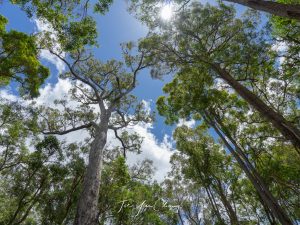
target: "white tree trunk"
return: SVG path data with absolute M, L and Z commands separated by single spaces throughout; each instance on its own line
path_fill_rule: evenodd
M 101 173 L 102 169 L 103 157 L 103 152 L 107 139 L 108 123 L 108 119 L 101 121 L 100 127 L 96 131 L 95 138 L 92 143 L 89 155 L 89 161 L 85 175 L 83 185 L 83 189 L 79 200 L 77 206 L 77 210 L 74 225 L 94 225 L 98 224 L 97 213 L 98 215 L 98 203 L 100 184 Z

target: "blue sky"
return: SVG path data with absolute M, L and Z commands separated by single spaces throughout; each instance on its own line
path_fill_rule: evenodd
M 110 8 L 109 12 L 104 16 L 97 16 L 99 35 L 98 41 L 101 47 L 95 51 L 96 55 L 102 60 L 106 60 L 114 58 L 122 61 L 120 43 L 132 41 L 136 42 L 147 34 L 147 28 L 131 15 L 127 12 L 127 3 L 123 0 L 117 0 Z M 152 79 L 148 69 L 141 72 L 138 78 L 139 84 L 133 93 L 140 99 L 143 99 L 151 103 L 152 110 L 155 110 L 155 102 L 158 97 L 163 94 L 162 89 L 164 85 L 171 77 L 164 77 L 164 81 Z M 156 120 L 153 125 L 153 132 L 158 140 L 162 141 L 164 134 L 171 135 L 173 128 L 165 125 L 162 118 L 156 112 Z
M 98 42 L 100 47 L 94 51 L 96 57 L 104 61 L 112 59 L 122 60 L 120 44 L 129 41 L 136 41 L 146 35 L 148 29 L 127 12 L 127 3 L 121 0 L 117 0 L 110 8 L 109 12 L 103 16 L 97 14 L 96 17 L 99 35 L 98 36 Z M 155 111 L 155 102 L 158 96 L 162 95 L 162 88 L 165 82 L 171 78 L 165 77 L 165 81 L 159 80 L 155 80 L 150 77 L 149 70 L 145 70 L 138 76 L 139 83 L 138 87 L 134 90 L 134 94 L 140 99 L 143 99 L 151 103 L 151 108 Z M 9 21 L 7 28 L 29 33 L 34 33 L 37 29 L 34 22 L 27 17 L 26 14 L 17 7 L 7 2 L 0 5 L 0 13 L 6 17 Z M 153 125 L 153 132 L 158 139 L 162 140 L 165 134 L 170 135 L 172 128 L 165 125 L 162 118 L 158 115 L 157 115 L 155 123 Z M 43 59 L 43 63 L 51 69 L 51 75 L 46 83 L 56 84 L 57 80 L 57 71 L 54 65 Z M 11 85 L 11 89 L 12 93 L 17 93 L 14 91 L 15 85 Z
M 102 16 L 97 14 L 96 19 L 99 33 L 98 40 L 100 47 L 94 51 L 96 57 L 104 61 L 112 59 L 122 60 L 120 44 L 124 42 L 133 41 L 137 41 L 147 34 L 147 28 L 140 23 L 140 22 L 127 12 L 127 2 L 123 0 L 116 0 L 110 8 L 109 12 Z M 152 79 L 149 74 L 149 70 L 144 70 L 139 76 L 139 86 L 135 89 L 134 93 L 139 99 L 143 99 L 150 102 L 152 110 L 155 110 L 155 103 L 158 96 L 162 95 L 162 88 L 167 81 L 171 79 L 170 77 L 165 77 L 164 81 Z M 9 19 L 7 29 L 15 29 L 22 32 L 31 33 L 35 32 L 37 28 L 32 20 L 30 21 L 24 12 L 20 10 L 17 6 L 14 6 L 5 1 L 4 3 L 0 5 L 0 13 Z M 173 128 L 164 124 L 163 118 L 156 114 L 156 120 L 153 125 L 153 129 L 152 131 L 159 140 L 162 140 L 165 134 L 171 135 Z M 57 80 L 57 71 L 53 65 L 44 59 L 43 63 L 51 69 L 51 75 L 46 83 L 56 84 Z M 238 7 L 239 12 L 244 7 Z M 14 84 L 12 87 L 12 91 L 14 94 Z M 215 3 L 215 1 L 209 1 L 211 3 Z M 202 2 L 208 2 L 208 1 L 202 0 Z
M 94 51 L 94 55 L 99 59 L 103 61 L 113 59 L 122 60 L 120 44 L 125 42 L 132 41 L 136 42 L 141 38 L 145 36 L 147 32 L 147 28 L 127 12 L 127 4 L 125 0 L 115 0 L 109 11 L 105 16 L 96 15 L 96 19 L 99 33 L 98 40 L 100 47 Z M 140 160 L 147 158 L 151 159 L 158 171 L 154 178 L 161 181 L 170 168 L 169 159 L 173 152 L 172 147 L 173 141 L 169 138 L 165 138 L 171 136 L 175 126 L 171 127 L 164 124 L 164 119 L 156 113 L 156 119 L 152 126 L 137 126 L 134 130 L 144 137 L 141 156 L 132 155 L 127 158 L 128 163 L 134 163 Z M 157 97 L 163 94 L 162 89 L 165 83 L 171 80 L 171 77 L 164 77 L 164 81 L 160 80 L 155 80 L 150 77 L 149 70 L 144 70 L 138 77 L 139 84 L 133 93 L 141 100 L 144 100 L 150 103 L 152 111 L 155 111 L 155 104 Z M 10 3 L 6 2 L 0 5 L 0 13 L 9 19 L 7 28 L 29 33 L 33 33 L 37 31 L 37 25 L 33 20 L 29 20 L 25 13 Z M 46 60 L 41 61 L 51 69 L 51 75 L 41 90 L 40 100 L 49 104 L 49 101 L 54 99 L 61 94 L 65 86 L 70 85 L 66 82 L 58 82 L 58 71 L 55 65 Z M 76 141 L 85 135 L 79 132 L 70 134 L 69 139 Z M 11 94 L 16 94 L 15 87 L 13 83 L 10 87 L 6 88 Z M 237 6 L 239 16 L 245 7 Z M 211 3 L 215 3 L 215 1 L 208 1 Z
M 123 0 L 116 0 L 110 8 L 108 13 L 103 16 L 97 14 L 96 17 L 98 31 L 99 33 L 98 38 L 99 48 L 94 51 L 96 57 L 104 61 L 112 59 L 122 60 L 120 44 L 124 42 L 133 41 L 137 41 L 147 34 L 147 28 L 131 15 L 127 11 L 127 2 Z M 170 77 L 165 77 L 164 81 L 152 79 L 149 74 L 149 70 L 144 70 L 139 76 L 139 86 L 135 89 L 134 93 L 139 99 L 143 99 L 147 101 L 150 101 L 152 110 L 155 110 L 155 103 L 158 96 L 163 95 L 162 88 L 167 81 L 171 79 Z M 22 32 L 31 33 L 35 32 L 37 28 L 32 20 L 29 20 L 25 13 L 15 6 L 6 1 L 0 5 L 0 13 L 9 19 L 7 29 L 15 29 Z M 165 134 L 171 135 L 173 128 L 164 124 L 163 118 L 156 114 L 156 120 L 153 126 L 153 132 L 159 140 L 162 140 Z M 51 75 L 46 83 L 56 84 L 57 80 L 57 71 L 53 65 L 44 59 L 43 63 L 51 69 Z M 245 8 L 237 5 L 236 5 L 239 14 Z M 200 0 L 203 2 L 210 2 L 212 5 L 215 1 Z M 12 86 L 12 92 L 13 90 L 14 86 Z
M 147 29 L 140 24 L 134 17 L 127 12 L 127 6 L 125 1 L 120 0 L 116 0 L 110 8 L 110 11 L 104 16 L 97 15 L 96 19 L 97 21 L 99 34 L 98 41 L 100 45 L 100 49 L 95 49 L 94 53 L 96 57 L 104 61 L 111 59 L 121 60 L 121 49 L 120 44 L 129 41 L 136 41 L 147 33 Z M 141 147 L 142 153 L 138 155 L 132 154 L 127 154 L 127 164 L 133 165 L 146 159 L 152 160 L 155 170 L 154 179 L 161 181 L 170 169 L 169 159 L 172 153 L 172 140 L 169 138 L 172 134 L 173 128 L 165 125 L 163 119 L 157 115 L 156 120 L 151 126 L 147 125 L 138 125 L 131 129 L 140 134 L 144 140 Z M 58 81 L 58 71 L 55 65 L 46 60 L 41 60 L 45 65 L 49 67 L 51 71 L 51 75 L 41 89 L 41 94 L 37 101 L 42 103 L 48 105 L 55 99 L 62 97 L 69 83 L 67 82 Z M 150 76 L 149 71 L 145 70 L 138 76 L 139 85 L 133 92 L 140 100 L 144 100 L 150 103 L 152 110 L 155 110 L 155 102 L 158 96 L 162 95 L 162 88 L 165 82 L 158 80 L 153 80 Z M 32 33 L 36 32 L 38 28 L 34 21 L 27 18 L 26 14 L 16 7 L 6 2 L 0 5 L 0 13 L 9 19 L 7 29 L 14 29 L 28 33 Z M 81 141 L 87 135 L 85 131 L 78 131 L 61 138 L 71 142 Z M 16 85 L 13 84 L 4 90 L 0 91 L 1 96 L 17 100 L 13 95 L 17 94 L 15 89 Z M 120 144 L 115 142 L 114 135 L 109 133 L 107 146 L 114 146 Z

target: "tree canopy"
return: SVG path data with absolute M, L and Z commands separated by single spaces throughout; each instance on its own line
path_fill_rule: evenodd
M 11 80 L 17 81 L 21 84 L 22 90 L 25 94 L 29 94 L 33 97 L 36 97 L 38 94 L 38 90 L 41 85 L 50 74 L 49 69 L 41 64 L 38 58 L 38 49 L 36 45 L 36 38 L 15 30 L 6 31 L 7 18 L 0 16 L 0 37 L 1 45 L 0 72 L 1 76 L 0 78 L 1 86 L 9 84 Z
M 18 0 L 10 2 L 26 12 L 28 18 L 34 18 L 48 25 L 49 29 L 32 34 L 6 29 L 7 19 L 0 15 L 0 38 L 1 42 L 0 67 L 0 84 L 3 89 L 10 87 L 12 81 L 20 84 L 19 94 L 12 97 L 0 96 L 0 224 L 17 224 L 132 225 L 154 225 L 251 224 L 289 225 L 296 224 L 300 219 L 300 119 L 299 102 L 300 36 L 299 5 L 297 0 L 259 1 L 218 1 L 213 4 L 205 4 L 195 1 L 179 1 L 168 2 L 136 0 L 130 2 L 130 11 L 148 28 L 148 34 L 137 42 L 121 43 L 122 59 L 102 60 L 97 53 L 98 44 L 97 14 L 104 14 L 109 11 L 112 0 L 86 1 L 40 1 Z M 155 114 L 135 90 L 139 85 L 140 74 L 149 72 L 153 79 L 162 79 L 168 74 L 170 79 L 164 83 L 163 94 L 156 101 L 156 109 L 165 121 L 165 126 L 173 125 L 171 143 L 159 143 L 149 127 L 155 125 Z M 44 99 L 38 98 L 39 90 L 54 92 L 53 88 L 41 88 L 51 73 L 41 59 L 41 51 L 46 51 L 67 68 L 56 78 L 64 83 L 66 94 Z M 158 157 L 169 157 L 156 151 L 146 153 L 144 141 L 153 147 L 141 131 L 142 126 L 146 127 L 154 142 L 162 148 L 167 148 L 170 156 L 170 169 L 161 181 L 155 180 L 155 172 L 161 175 L 162 171 L 156 169 L 149 155 L 154 153 Z M 172 15 L 168 20 L 158 16 L 158 11 L 165 6 L 170 7 Z M 225 2 L 234 2 L 252 8 L 238 14 L 234 6 Z M 147 157 L 138 161 L 140 153 Z M 261 12 L 267 12 L 266 16 L 261 16 Z

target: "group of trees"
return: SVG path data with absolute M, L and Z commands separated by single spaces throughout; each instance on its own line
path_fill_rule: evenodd
M 239 209 L 233 210 L 231 204 L 235 204 L 231 196 L 236 186 L 233 180 L 229 182 L 225 177 L 220 179 L 214 173 L 217 169 L 210 170 L 211 164 L 215 164 L 218 156 L 214 155 L 214 144 L 210 144 L 202 135 L 210 129 L 215 143 L 221 144 L 239 168 L 250 183 L 269 223 L 293 224 L 298 218 L 297 214 L 299 189 L 298 167 L 299 155 L 299 53 L 295 54 L 292 46 L 298 46 L 293 43 L 283 51 L 279 52 L 274 49 L 274 45 L 287 41 L 284 35 L 277 33 L 281 28 L 275 18 L 273 23 L 268 24 L 261 29 L 256 28 L 260 23 L 257 13 L 251 12 L 238 19 L 232 8 L 222 4 L 217 7 L 193 3 L 175 15 L 176 19 L 169 24 L 159 24 L 149 16 L 143 20 L 153 28 L 147 38 L 140 43 L 140 48 L 151 50 L 147 57 L 154 63 L 152 76 L 159 76 L 169 71 L 176 73 L 172 82 L 165 86 L 164 90 L 167 95 L 159 98 L 157 102 L 160 114 L 165 116 L 167 124 L 177 122 L 179 118 L 184 119 L 192 118 L 199 122 L 199 128 L 192 130 L 185 128 L 178 128 L 174 135 L 176 140 L 178 150 L 187 157 L 188 163 L 183 163 L 182 174 L 195 182 L 201 182 L 201 186 L 206 192 L 213 208 L 214 204 L 210 197 L 217 197 L 232 224 L 239 224 Z M 290 177 L 284 182 L 282 171 L 293 170 Z M 221 212 L 215 205 L 216 219 L 222 222 Z M 286 168 L 269 169 L 275 164 L 280 165 L 286 165 Z M 235 166 L 231 165 L 221 173 L 223 175 L 232 170 Z M 291 164 L 286 161 L 291 155 L 296 160 Z M 230 194 L 226 199 L 222 189 L 228 190 Z M 293 190 L 288 194 L 286 181 Z M 180 162 L 184 157 L 174 158 Z M 219 167 L 225 167 L 219 161 Z M 210 187 L 215 193 L 211 195 Z M 198 134 L 200 126 L 202 134 Z M 284 55 L 284 60 L 278 60 Z M 233 177 L 239 174 L 233 173 Z M 268 177 L 272 174 L 273 178 Z
M 27 1 L 12 1 L 28 14 L 48 23 L 52 30 L 31 35 L 13 30 L 6 30 L 7 19 L 0 16 L 0 36 L 1 44 L 0 67 L 0 80 L 2 87 L 14 81 L 20 84 L 20 95 L 26 99 L 37 97 L 39 89 L 49 74 L 49 69 L 43 66 L 39 58 L 39 50 L 46 50 L 64 63 L 67 69 L 59 78 L 70 81 L 71 87 L 65 99 L 58 99 L 52 104 L 43 105 L 30 100 L 16 102 L 1 98 L 0 138 L 0 224 L 74 224 L 82 225 L 105 224 L 295 224 L 300 220 L 300 116 L 299 112 L 300 74 L 300 6 L 298 0 L 274 1 L 229 1 L 270 13 L 267 18 L 262 19 L 257 11 L 248 11 L 242 16 L 238 17 L 232 5 L 220 1 L 216 6 L 187 1 L 174 1 L 174 14 L 170 21 L 164 21 L 156 15 L 161 3 L 157 1 L 137 0 L 131 1 L 131 9 L 137 18 L 148 26 L 150 33 L 137 44 L 127 43 L 122 45 L 123 62 L 113 60 L 102 62 L 93 56 L 92 47 L 97 45 L 96 13 L 106 13 L 112 0 L 86 1 Z M 157 101 L 157 109 L 166 119 L 167 124 L 177 123 L 179 119 L 195 121 L 196 127 L 178 126 L 173 135 L 176 142 L 176 150 L 171 159 L 172 169 L 165 180 L 159 184 L 152 180 L 153 168 L 151 161 L 146 160 L 133 166 L 126 165 L 127 151 L 140 153 L 142 137 L 126 128 L 142 122 L 151 122 L 153 118 L 142 103 L 130 93 L 136 88 L 138 74 L 145 68 L 151 69 L 151 74 L 155 79 L 171 72 L 174 79 L 164 87 L 165 96 L 161 96 Z M 69 143 L 59 138 L 83 130 L 87 139 L 74 143 Z M 107 148 L 107 140 L 110 131 L 119 142 L 119 147 Z

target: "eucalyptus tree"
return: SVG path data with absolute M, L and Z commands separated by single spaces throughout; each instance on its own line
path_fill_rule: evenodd
M 224 81 L 250 105 L 256 110 L 280 132 L 286 139 L 294 144 L 296 150 L 299 152 L 300 140 L 300 134 L 299 129 L 296 124 L 288 120 L 270 106 L 259 96 L 264 94 L 254 87 L 255 81 L 273 78 L 276 79 L 278 72 L 276 68 L 276 60 L 272 56 L 271 43 L 267 42 L 263 33 L 259 33 L 256 28 L 258 23 L 253 19 L 253 15 L 242 19 L 234 18 L 235 14 L 233 8 L 221 4 L 217 8 L 209 5 L 203 6 L 197 3 L 193 4 L 180 11 L 173 16 L 174 19 L 168 22 L 161 21 L 153 18 L 148 18 L 151 11 L 146 14 L 145 22 L 152 28 L 147 38 L 140 42 L 140 48 L 151 50 L 147 57 L 157 65 L 152 71 L 154 76 L 158 76 L 169 70 L 177 70 L 187 65 L 196 68 L 200 71 L 205 71 L 210 75 L 209 82 L 216 82 L 218 78 Z
M 63 0 L 43 1 L 19 0 L 14 1 L 10 1 L 11 3 L 21 7 L 22 10 L 26 12 L 29 18 L 33 18 L 45 23 L 48 25 L 49 29 L 48 35 L 53 35 L 47 39 L 52 39 L 55 35 L 55 44 L 67 52 L 88 45 L 97 45 L 95 39 L 97 35 L 96 27 L 96 23 L 93 16 L 97 16 L 97 13 L 103 14 L 107 12 L 113 0 L 98 0 L 91 3 L 89 0 L 77 0 L 67 1 Z M 40 48 L 44 48 L 44 43 L 39 39 L 36 45 Z
M 208 196 L 204 189 L 200 187 L 189 179 L 188 179 L 181 173 L 182 165 L 186 163 L 185 159 L 182 155 L 174 154 L 170 162 L 172 166 L 172 170 L 169 172 L 168 176 L 164 181 L 162 185 L 164 192 L 164 197 L 168 203 L 175 206 L 179 206 L 179 210 L 177 212 L 178 224 L 182 225 L 187 224 L 199 224 L 203 223 L 210 224 L 214 224 L 214 222 L 219 221 L 218 216 L 218 211 L 216 211 L 214 205 L 210 204 L 207 200 Z
M 207 136 L 205 126 L 201 126 L 194 129 L 183 127 L 178 128 L 175 137 L 179 146 L 179 152 L 173 155 L 171 161 L 172 169 L 164 183 L 164 186 L 169 203 L 181 205 L 178 215 L 180 224 L 197 224 L 201 223 L 220 224 L 231 224 L 237 222 L 233 217 L 238 217 L 238 224 L 255 224 L 259 223 L 268 224 L 266 223 L 275 224 L 274 220 L 269 217 L 268 213 L 257 198 L 255 191 L 247 178 L 245 178 L 239 167 L 230 155 L 225 155 L 219 147 L 217 142 Z M 232 205 L 233 215 L 228 214 L 230 206 L 226 204 Z M 210 139 L 208 143 L 201 146 L 201 144 Z M 221 187 L 217 184 L 221 182 Z M 203 156 L 204 150 L 206 156 Z M 225 171 L 221 172 L 223 168 Z
M 38 18 L 45 19 L 53 25 L 58 22 L 60 23 L 70 19 L 70 15 L 75 18 L 85 17 L 88 13 L 87 11 L 92 7 L 93 10 L 98 13 L 104 13 L 108 11 L 109 7 L 113 1 L 111 0 L 98 0 L 91 3 L 87 0 L 73 0 L 69 1 L 63 0 L 43 1 L 21 0 L 11 0 L 10 2 L 17 5 L 21 7 L 21 9 L 25 11 L 29 17 L 35 16 Z
M 243 107 L 245 112 L 250 109 L 246 102 L 255 109 L 278 129 L 286 140 L 291 140 L 298 151 L 299 141 L 299 132 L 296 122 L 292 123 L 286 120 L 281 114 L 294 113 L 289 106 L 283 108 L 283 112 L 274 108 L 272 104 L 263 97 L 266 93 L 255 86 L 259 82 L 266 84 L 266 80 L 275 79 L 279 76 L 271 44 L 266 41 L 264 35 L 257 32 L 254 17 L 246 17 L 242 19 L 235 19 L 233 9 L 224 5 L 213 7 L 208 5 L 204 7 L 195 3 L 190 6 L 186 6 L 183 10 L 174 15 L 174 19 L 167 23 L 147 17 L 142 17 L 152 30 L 147 38 L 140 43 L 140 48 L 150 50 L 149 58 L 156 66 L 151 73 L 155 76 L 159 76 L 164 72 L 174 70 L 178 72 L 174 80 L 163 89 L 169 94 L 168 98 L 160 98 L 158 101 L 160 114 L 167 116 L 167 122 L 174 122 L 180 117 L 184 118 L 189 117 L 195 113 L 200 114 L 205 123 L 212 127 L 231 153 L 256 190 L 263 206 L 283 224 L 292 224 L 292 220 L 283 206 L 279 204 L 266 183 L 239 144 L 232 136 L 230 129 L 226 127 L 215 111 L 225 109 L 227 100 L 236 107 L 232 112 L 241 117 L 243 113 L 238 110 Z M 227 96 L 231 89 L 237 92 L 242 99 L 237 96 L 230 100 Z M 148 9 L 147 15 L 151 14 L 151 8 L 141 5 L 142 10 Z M 224 83 L 220 82 L 220 78 L 228 84 L 229 88 L 223 88 Z M 225 90 L 219 92 L 218 88 Z M 280 129 L 278 122 L 282 124 Z
M 49 136 L 37 143 L 35 150 L 23 149 L 19 163 L 5 168 L 1 172 L 1 216 L 0 220 L 2 224 L 55 224 L 70 223 L 73 219 L 75 213 L 76 201 L 80 193 L 79 184 L 81 183 L 84 169 L 84 161 L 79 157 L 66 157 L 65 151 L 68 149 L 62 147 L 57 139 L 53 136 Z M 79 155 L 79 151 L 72 156 Z
M 85 157 L 89 151 L 89 142 L 75 143 L 68 143 L 58 140 L 56 136 L 48 135 L 44 136 L 40 135 L 40 130 L 37 111 L 31 111 L 31 107 L 25 107 L 15 102 L 7 102 L 3 100 L 0 107 L 1 111 L 0 119 L 1 123 L 0 150 L 0 207 L 1 211 L 0 224 L 73 224 L 76 213 L 76 205 L 81 193 L 81 186 L 84 178 L 85 168 Z M 172 208 L 165 205 L 163 201 L 164 197 L 163 192 L 159 185 L 151 180 L 153 169 L 151 161 L 147 160 L 128 168 L 123 157 L 125 147 L 126 151 L 140 148 L 140 139 L 136 141 L 136 134 L 131 135 L 126 132 L 122 135 L 124 146 L 111 149 L 106 147 L 103 158 L 104 164 L 97 210 L 99 220 L 96 224 L 105 224 L 109 222 L 116 224 L 176 224 L 175 212 Z M 73 118 L 77 117 L 69 109 L 64 112 Z M 48 120 L 50 126 L 55 124 Z M 81 110 L 82 115 L 87 113 Z M 47 109 L 53 113 L 55 110 Z M 57 115 L 56 119 L 61 118 Z
M 89 160 L 84 179 L 82 192 L 78 203 L 76 216 L 74 224 L 97 224 L 97 218 L 98 212 L 97 208 L 103 159 L 103 151 L 107 141 L 107 136 L 108 130 L 112 130 L 119 140 L 126 139 L 126 141 L 122 141 L 123 147 L 135 150 L 137 145 L 131 142 L 140 141 L 135 134 L 132 135 L 121 133 L 124 128 L 142 121 L 149 122 L 151 117 L 144 109 L 143 103 L 138 103 L 136 98 L 129 93 L 137 86 L 137 75 L 143 69 L 149 66 L 149 62 L 144 59 L 145 51 L 140 51 L 136 56 L 130 55 L 130 50 L 134 46 L 130 43 L 123 46 L 123 50 L 125 63 L 112 60 L 106 63 L 102 63 L 83 51 L 76 50 L 66 58 L 62 57 L 58 52 L 50 51 L 66 64 L 68 71 L 62 77 L 68 79 L 72 82 L 72 87 L 70 91 L 73 99 L 77 104 L 77 110 L 68 105 L 68 101 L 64 100 L 55 102 L 60 105 L 60 109 L 42 106 L 39 111 L 40 124 L 40 128 L 45 135 L 63 135 L 83 129 L 88 130 L 92 140 L 89 153 Z
M 36 122 L 36 118 L 31 117 L 31 113 L 25 110 L 22 106 L 15 102 L 11 102 L 1 99 L 1 115 L 0 119 L 1 123 L 0 148 L 0 206 L 1 210 L 0 221 L 1 224 L 60 224 L 64 221 L 70 222 L 70 218 L 73 219 L 74 209 L 76 205 L 76 198 L 79 194 L 79 184 L 82 179 L 84 168 L 84 161 L 79 155 L 83 153 L 74 146 L 68 146 L 60 142 L 54 136 L 40 137 Z
M 204 87 L 207 78 L 205 74 L 200 78 L 198 71 L 193 78 L 195 79 L 191 79 L 193 69 L 191 70 L 186 70 L 187 73 L 182 73 L 176 76 L 174 80 L 165 86 L 164 91 L 168 93 L 168 97 L 162 96 L 158 101 L 158 109 L 160 113 L 165 116 L 168 123 L 172 123 L 180 118 L 188 118 L 193 116 L 197 119 L 201 119 L 206 124 L 214 129 L 216 133 L 221 139 L 225 146 L 235 159 L 236 161 L 254 186 L 258 194 L 262 199 L 261 201 L 262 205 L 267 204 L 267 206 L 274 216 L 283 223 L 287 224 L 291 224 L 290 220 L 285 211 L 279 204 L 267 185 L 251 161 L 248 155 L 238 142 L 233 136 L 232 133 L 236 128 L 243 117 L 243 114 L 247 112 L 247 105 L 243 100 L 239 100 L 235 94 L 228 95 L 225 91 L 218 90 L 212 87 L 210 88 L 201 88 L 201 91 L 194 91 L 200 87 L 198 86 Z M 223 110 L 225 115 L 230 118 L 230 115 L 237 115 L 237 121 L 228 120 L 229 125 L 225 126 L 224 123 L 224 118 L 219 118 L 219 112 Z M 243 142 L 247 141 L 247 136 L 243 138 Z
M 286 212 L 286 207 L 274 195 L 255 166 L 256 161 L 252 161 L 246 153 L 249 146 L 241 145 L 240 141 L 248 143 L 247 138 L 235 140 L 232 131 L 240 119 L 245 117 L 246 112 L 250 110 L 248 104 L 254 108 L 278 129 L 285 138 L 293 143 L 299 154 L 299 130 L 297 126 L 298 107 L 297 102 L 297 77 L 297 73 L 282 71 L 278 68 L 276 53 L 272 51 L 272 42 L 266 41 L 266 33 L 259 33 L 256 28 L 258 24 L 253 16 L 240 19 L 234 19 L 234 14 L 232 9 L 222 5 L 217 8 L 209 6 L 202 7 L 195 3 L 191 6 L 185 6 L 179 13 L 175 13 L 170 21 L 166 22 L 150 17 L 157 8 L 152 8 L 145 4 L 140 6 L 142 13 L 142 18 L 152 29 L 148 37 L 139 44 L 142 49 L 151 49 L 149 57 L 156 65 L 152 72 L 153 76 L 160 76 L 162 72 L 177 71 L 175 79 L 163 89 L 170 95 L 166 98 L 160 98 L 158 101 L 160 114 L 167 116 L 167 122 L 173 122 L 180 118 L 188 118 L 195 114 L 199 114 L 201 119 L 207 124 L 213 128 L 249 179 L 256 190 L 261 204 L 270 215 L 270 223 L 275 217 L 283 224 L 292 224 L 291 217 L 297 220 L 297 218 Z M 219 115 L 220 111 L 236 117 L 236 121 L 229 120 L 227 126 Z M 291 97 L 291 106 L 285 93 L 281 100 L 272 92 L 277 87 Z M 274 120 L 265 114 L 271 114 L 283 125 L 282 129 L 275 125 Z M 278 86 L 278 82 L 269 82 L 273 80 L 284 80 L 286 85 Z M 277 138 L 290 150 L 291 146 L 281 138 Z M 238 93 L 242 99 L 235 95 L 228 96 L 232 89 Z M 276 131 L 268 128 L 268 132 L 273 136 L 277 136 Z M 287 135 L 285 128 L 289 130 L 291 136 Z M 273 83 L 268 89 L 268 82 Z M 284 121 L 291 125 L 286 126 Z M 290 77 L 290 83 L 286 77 Z M 286 120 L 283 115 L 291 121 Z M 285 86 L 289 91 L 284 90 Z M 229 86 L 224 84 L 224 80 Z M 229 111 L 225 109 L 233 108 Z
M 4 170 L 5 168 L 9 168 L 19 164 L 22 158 L 22 149 L 26 148 L 25 142 L 29 132 L 26 132 L 26 128 L 22 122 L 23 118 L 22 114 L 18 114 L 17 112 L 20 111 L 21 107 L 19 107 L 14 104 L 7 102 L 1 98 L 1 106 L 0 108 L 1 112 L 0 116 L 1 126 L 1 154 L 0 167 L 0 171 Z
M 297 84 L 300 82 L 299 79 L 300 55 L 299 57 L 300 43 L 300 23 L 299 21 L 286 18 L 282 18 L 277 16 L 272 16 L 270 19 L 270 25 L 272 36 L 275 40 L 275 48 L 278 48 L 280 59 L 279 57 L 280 64 L 279 68 L 283 71 L 282 74 L 285 74 L 286 77 L 290 77 L 294 79 L 293 83 Z M 295 94 L 299 93 L 299 85 L 295 85 Z M 297 2 L 296 0 L 288 2 Z M 297 97 L 299 98 L 299 94 Z
M 134 224 L 162 224 L 177 224 L 176 214 L 177 209 L 164 204 L 165 197 L 162 189 L 158 183 L 151 181 L 153 169 L 150 161 L 144 161 L 138 166 L 136 165 L 130 168 L 126 164 L 125 158 L 121 154 L 114 159 L 114 160 L 106 162 L 104 167 L 102 179 L 103 184 L 100 191 L 99 204 L 99 210 L 100 224 L 108 224 L 106 223 L 127 225 Z
M 212 205 L 220 222 L 224 221 L 221 215 L 227 214 L 231 224 L 239 224 L 239 220 L 237 216 L 237 213 L 234 209 L 232 202 L 228 198 L 227 193 L 231 185 L 227 177 L 230 170 L 230 158 L 224 154 L 218 145 L 214 144 L 213 139 L 203 133 L 203 128 L 199 127 L 195 129 L 191 129 L 185 126 L 183 126 L 176 129 L 174 133 L 177 149 L 188 157 L 188 160 L 182 170 L 185 175 L 195 181 L 198 185 L 203 187 L 211 198 L 216 198 L 223 204 L 222 208 L 225 209 L 225 213 L 221 213 L 218 209 L 218 207 L 212 199 L 210 199 Z
M 244 177 L 239 168 L 239 166 L 234 157 L 223 152 L 220 147 L 213 138 L 209 137 L 207 131 L 208 127 L 204 124 L 194 129 L 186 127 L 177 128 L 174 135 L 180 155 L 175 158 L 174 164 L 180 165 L 183 175 L 194 182 L 196 187 L 205 189 L 207 193 L 207 197 L 209 204 L 213 207 L 214 215 L 221 223 L 228 223 L 228 217 L 231 224 L 240 224 L 246 221 L 249 223 L 264 223 L 276 224 L 275 220 L 272 214 L 266 205 L 265 201 L 252 194 L 255 189 L 251 185 L 248 185 L 248 179 Z M 247 204 L 244 203 L 247 198 Z M 224 215 L 228 215 L 227 219 Z

